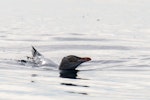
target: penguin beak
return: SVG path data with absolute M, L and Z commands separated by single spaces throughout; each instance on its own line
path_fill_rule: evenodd
M 91 58 L 87 57 L 82 57 L 84 58 L 80 58 L 79 61 L 86 62 L 91 60 Z

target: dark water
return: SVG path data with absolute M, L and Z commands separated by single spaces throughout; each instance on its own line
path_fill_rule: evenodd
M 25 0 L 21 1 L 17 0 L 12 1 L 8 0 L 4 1 L 0 1 L 0 12 L 2 16 L 0 18 L 0 78 L 0 100 L 34 100 L 32 99 L 40 100 L 74 100 L 78 99 L 95 100 L 136 100 L 149 100 L 150 80 L 150 41 L 149 18 L 148 16 L 149 0 L 138 0 L 135 2 L 127 0 L 122 2 L 118 0 L 106 1 L 86 0 L 86 1 L 64 0 L 60 1 L 58 0 L 54 1 L 30 0 Z M 62 72 L 57 69 L 49 67 L 33 67 L 29 65 L 23 66 L 15 61 L 18 60 L 23 59 L 31 55 L 31 46 L 35 46 L 45 57 L 49 58 L 56 63 L 59 64 L 62 58 L 67 55 L 87 56 L 92 58 L 92 61 L 82 64 L 76 71 Z

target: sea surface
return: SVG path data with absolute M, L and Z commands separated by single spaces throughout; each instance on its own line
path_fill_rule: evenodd
M 150 0 L 75 0 L 0 0 L 0 100 L 78 100 L 76 99 L 85 100 L 150 100 L 150 46 L 150 4 Z M 59 65 L 60 62 L 63 57 L 69 55 L 75 55 L 83 57 L 90 57 L 92 60 L 79 66 L 76 71 L 71 73 L 72 77 L 61 77 L 61 74 L 59 70 L 48 67 L 35 67 L 28 65 L 22 65 L 16 60 L 26 59 L 26 56 L 31 56 L 31 47 L 33 46 L 46 57 L 50 59 Z

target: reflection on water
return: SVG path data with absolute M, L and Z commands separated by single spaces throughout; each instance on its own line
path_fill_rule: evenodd
M 35 83 L 35 80 L 32 78 L 37 77 L 39 76 L 36 74 L 31 74 L 31 81 L 29 82 L 34 83 Z
M 61 83 L 61 85 L 71 86 L 84 87 L 88 87 L 90 86 L 84 85 L 80 85 L 69 83 Z
M 79 85 L 71 83 L 61 83 L 61 85 L 69 86 L 78 87 L 82 87 L 89 88 L 89 86 L 85 85 Z M 81 91 L 76 92 L 72 90 L 73 91 L 69 90 L 71 91 L 67 91 L 65 92 L 77 94 L 88 95 L 88 93 L 86 92 L 79 92 Z
M 78 94 L 87 95 L 88 95 L 88 93 L 80 92 L 76 92 L 68 91 L 68 93 Z
M 60 70 L 60 77 L 65 78 L 67 78 L 76 79 L 77 77 L 78 70 Z
M 81 78 L 77 78 L 77 76 L 78 70 L 61 70 L 60 72 L 60 76 L 61 78 L 65 78 L 74 79 L 81 80 Z M 70 86 L 75 88 L 78 87 L 88 88 L 91 86 L 85 85 L 81 85 L 73 83 L 74 82 L 70 80 L 70 82 L 66 83 L 68 82 L 63 82 L 60 84 L 68 87 L 69 86 L 70 88 Z M 79 92 L 81 91 L 76 92 L 72 90 L 73 91 L 69 90 L 71 91 L 67 91 L 65 92 L 76 94 L 88 95 L 88 93 L 86 92 Z

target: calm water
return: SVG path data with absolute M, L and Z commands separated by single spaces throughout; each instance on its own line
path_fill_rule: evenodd
M 149 92 L 150 88 L 150 22 L 149 18 L 150 14 L 149 8 L 150 0 L 128 0 L 124 1 L 116 0 L 83 0 L 79 1 L 75 0 L 13 0 L 1 0 L 0 3 L 0 57 L 0 100 L 34 100 L 32 99 L 41 100 L 78 100 L 76 99 L 88 100 L 150 100 Z M 49 58 L 58 64 L 64 56 L 72 54 L 73 55 L 91 57 L 92 61 L 82 64 L 72 76 L 76 79 L 68 78 L 62 78 L 59 70 L 46 67 L 34 68 L 30 65 L 24 66 L 17 63 L 16 60 L 21 59 L 25 59 L 26 57 L 31 55 L 31 47 L 33 44 L 45 57 Z

